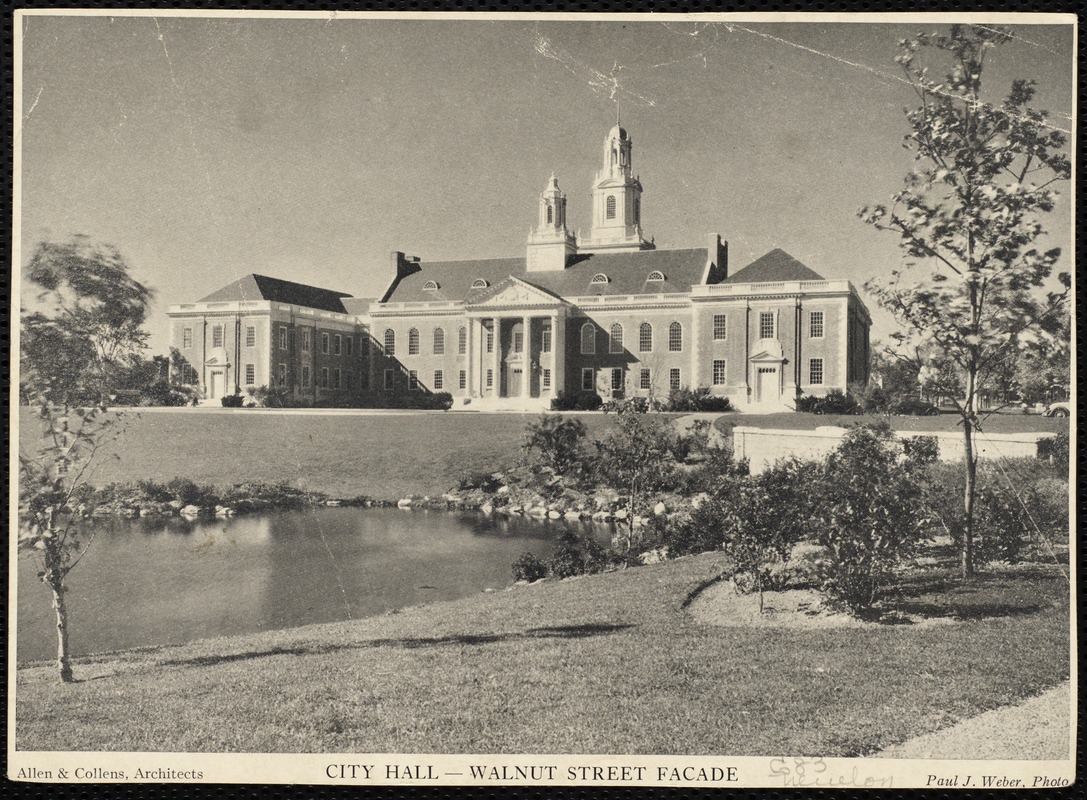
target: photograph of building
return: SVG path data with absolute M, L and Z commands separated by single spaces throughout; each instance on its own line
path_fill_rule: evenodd
M 672 389 L 706 387 L 743 409 L 788 410 L 800 394 L 819 395 L 868 382 L 870 314 L 854 286 L 847 280 L 830 280 L 778 248 L 735 270 L 729 264 L 728 242 L 711 232 L 703 248 L 659 250 L 643 228 L 641 178 L 634 172 L 633 137 L 618 122 L 604 137 L 602 164 L 592 184 L 592 229 L 582 238 L 567 226 L 567 197 L 553 174 L 539 197 L 539 215 L 528 236 L 523 257 L 466 261 L 428 261 L 392 252 L 393 280 L 382 297 L 371 300 L 280 279 L 251 274 L 192 303 L 171 306 L 172 344 L 182 355 L 189 381 L 198 385 L 209 402 L 262 385 L 279 385 L 302 403 L 376 392 L 449 392 L 457 405 L 487 410 L 545 408 L 561 393 L 595 392 L 603 398 L 666 397 Z

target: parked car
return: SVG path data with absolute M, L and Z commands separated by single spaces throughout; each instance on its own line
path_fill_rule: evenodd
M 890 413 L 897 415 L 926 416 L 938 416 L 940 412 L 938 408 L 932 404 L 918 398 L 903 398 L 892 404 L 889 409 Z
M 1070 417 L 1071 413 L 1070 408 L 1070 401 L 1060 401 L 1049 404 L 1044 413 L 1047 417 Z

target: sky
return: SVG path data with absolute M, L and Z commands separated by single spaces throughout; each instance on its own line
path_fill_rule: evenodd
M 396 249 L 429 261 L 521 256 L 540 194 L 553 171 L 567 195 L 569 225 L 588 233 L 591 183 L 618 106 L 633 143 L 633 165 L 643 184 L 642 225 L 660 248 L 704 246 L 708 233 L 719 232 L 729 243 L 731 272 L 780 247 L 829 279 L 850 279 L 858 288 L 901 264 L 896 237 L 860 222 L 856 212 L 864 205 L 890 200 L 914 159 L 900 144 L 907 129 L 903 111 L 917 102 L 894 59 L 901 37 L 941 27 L 939 20 L 898 24 L 823 22 L 717 22 L 509 20 L 193 18 L 157 12 L 155 17 L 28 16 L 22 19 L 20 246 L 23 264 L 37 242 L 82 234 L 120 249 L 136 278 L 156 292 L 147 324 L 153 353 L 168 348 L 166 306 L 198 299 L 253 271 L 371 298 L 382 293 L 392 277 L 389 253 Z M 1014 39 L 990 54 L 983 80 L 987 99 L 997 102 L 1015 77 L 1034 78 L 1039 85 L 1034 107 L 1050 110 L 1054 126 L 1073 129 L 1074 100 L 1072 26 L 1013 25 Z M 1071 185 L 1064 185 L 1058 206 L 1045 222 L 1051 244 L 1064 248 L 1062 270 L 1071 271 Z M 870 298 L 875 338 L 884 338 L 893 325 Z

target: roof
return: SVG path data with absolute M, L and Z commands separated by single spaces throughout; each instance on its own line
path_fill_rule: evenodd
M 342 301 L 347 313 L 353 315 L 364 315 L 369 311 L 370 305 L 376 301 L 372 298 L 350 297 L 344 297 Z
M 341 299 L 351 297 L 348 293 L 339 292 L 280 279 L 256 274 L 250 274 L 202 298 L 200 302 L 246 301 L 265 300 L 296 305 L 321 310 L 339 313 L 348 313 Z
M 394 283 L 384 300 L 388 302 L 449 301 L 461 302 L 479 290 L 472 290 L 473 281 L 482 280 L 492 287 L 510 275 L 560 297 L 596 295 L 610 296 L 621 295 L 686 293 L 701 282 L 707 260 L 707 249 L 652 250 L 617 253 L 580 254 L 565 270 L 527 272 L 525 257 L 465 261 L 421 262 L 419 270 L 404 276 Z M 665 281 L 648 281 L 649 274 L 656 271 L 664 274 Z M 590 284 L 593 277 L 599 274 L 607 276 L 609 282 Z M 439 286 L 435 291 L 422 288 L 431 280 Z
M 728 277 L 722 282 L 727 284 L 742 283 L 825 280 L 823 277 L 781 249 L 774 249 Z

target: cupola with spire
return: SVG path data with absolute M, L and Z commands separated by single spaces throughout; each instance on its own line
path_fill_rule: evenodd
M 592 225 L 588 239 L 581 243 L 582 252 L 616 252 L 654 249 L 654 245 L 644 237 L 641 225 L 641 196 L 643 190 L 639 178 L 632 173 L 632 140 L 622 125 L 617 105 L 616 121 L 604 141 L 602 166 L 595 178 L 592 194 Z
M 552 173 L 547 185 L 540 196 L 538 223 L 534 230 L 530 230 L 527 243 L 526 265 L 529 272 L 561 270 L 567 266 L 570 260 L 577 252 L 576 238 L 566 227 L 566 195 L 560 190 L 556 176 Z

